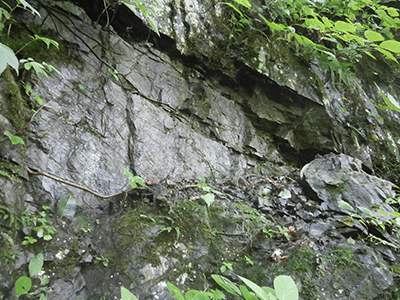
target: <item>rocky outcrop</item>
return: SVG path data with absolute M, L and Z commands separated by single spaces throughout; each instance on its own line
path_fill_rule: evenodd
M 234 271 L 264 285 L 271 286 L 273 275 L 285 273 L 294 277 L 304 299 L 390 299 L 399 286 L 391 271 L 396 264 L 398 243 L 393 183 L 365 173 L 379 170 L 380 165 L 398 164 L 398 115 L 378 110 L 369 100 L 387 92 L 388 86 L 377 80 L 375 84 L 362 83 L 350 102 L 331 83 L 310 85 L 308 72 L 324 73 L 319 70 L 295 70 L 278 55 L 274 65 L 272 49 L 262 67 L 222 60 L 220 65 L 205 63 L 215 50 L 205 31 L 220 15 L 213 5 L 210 15 L 204 13 L 205 3 L 165 4 L 165 23 L 160 23 L 161 38 L 152 37 L 151 42 L 137 41 L 145 33 L 139 32 L 131 39 L 127 28 L 138 22 L 137 17 L 122 7 L 110 27 L 104 28 L 93 22 L 99 16 L 82 4 L 92 19 L 82 9 L 67 2 L 52 5 L 39 2 L 37 6 L 42 19 L 23 13 L 19 16 L 29 29 L 56 35 L 62 50 L 49 60 L 64 76 L 53 73 L 48 77 L 25 72 L 17 79 L 8 69 L 0 79 L 0 131 L 16 132 L 28 125 L 29 131 L 22 134 L 26 145 L 13 145 L 7 140 L 1 142 L 0 153 L 0 224 L 4 231 L 0 238 L 4 268 L 0 272 L 1 290 L 6 299 L 14 299 L 14 281 L 27 271 L 27 265 L 33 254 L 43 251 L 45 255 L 45 271 L 50 277 L 47 299 L 82 299 L 119 297 L 120 285 L 127 287 L 141 299 L 172 299 L 166 288 L 167 280 L 184 288 L 203 289 L 213 284 L 209 274 L 219 273 L 222 262 L 233 263 Z M 124 169 L 143 178 L 149 187 L 126 192 L 129 187 Z M 49 221 L 47 230 L 54 229 L 49 242 L 37 236 L 39 216 Z M 44 102 L 43 107 L 20 93 L 21 78 Z M 89 193 L 87 189 L 103 195 L 119 194 L 105 199 Z M 203 197 L 209 193 L 215 196 L 215 202 L 205 202 Z M 27 168 L 50 175 L 28 173 Z M 31 107 L 38 111 L 32 119 Z M 205 178 L 211 189 L 204 189 Z M 343 153 L 317 157 L 332 152 Z M 184 13 L 190 6 L 193 14 Z M 98 7 L 101 1 L 89 4 Z

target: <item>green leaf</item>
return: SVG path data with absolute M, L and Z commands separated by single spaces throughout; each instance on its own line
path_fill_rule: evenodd
M 299 296 L 297 287 L 295 283 L 292 279 L 291 277 L 285 275 L 281 275 L 277 277 L 276 277 L 274 281 L 274 287 L 279 300 L 297 300 Z
M 35 61 L 31 58 L 27 58 L 29 59 L 22 59 L 21 58 L 20 63 L 23 64 L 25 69 L 29 71 L 32 67 L 38 75 L 41 74 L 45 76 L 46 77 L 48 77 L 48 74 L 47 74 L 43 65 Z
M 241 5 L 247 8 L 250 8 L 251 6 L 250 2 L 247 0 L 233 0 L 240 5 Z
M 243 297 L 246 300 L 258 300 L 258 298 L 249 291 L 248 290 L 245 286 L 241 285 L 239 287 Z
M 397 218 L 400 218 L 400 213 L 398 212 L 390 212 L 390 214 Z
M 23 295 L 28 293 L 32 286 L 32 282 L 30 278 L 26 276 L 21 276 L 15 283 L 15 288 L 17 295 L 18 296 Z
M 397 9 L 392 7 L 389 7 L 386 9 L 388 14 L 392 17 L 398 17 L 399 15 L 398 11 Z
M 148 20 L 149 24 L 154 31 L 155 31 L 158 36 L 160 36 L 159 30 L 158 29 L 158 25 L 155 19 L 151 18 L 152 17 L 147 17 L 147 22 Z
M 364 51 L 364 53 L 368 55 L 374 59 L 376 60 L 376 57 L 373 55 L 368 51 Z
M 31 259 L 29 263 L 29 276 L 32 277 L 38 274 L 41 270 L 43 266 L 44 260 L 43 253 L 41 252 Z
M 237 296 L 241 295 L 241 293 L 237 286 L 228 279 L 225 277 L 219 275 L 213 274 L 210 276 L 215 280 L 217 284 L 228 292 L 234 295 L 238 295 Z
M 317 29 L 324 30 L 325 28 L 325 24 L 316 18 L 308 18 L 310 19 L 306 19 L 304 23 L 306 27 L 309 27 Z
M 134 295 L 127 289 L 126 288 L 121 286 L 121 300 L 138 300 L 138 298 Z
M 124 171 L 125 175 L 129 178 L 127 179 L 131 179 L 133 176 L 133 174 L 125 168 L 124 167 Z
M 36 35 L 30 37 L 34 39 L 35 40 L 39 40 L 44 42 L 47 46 L 49 49 L 50 45 L 51 45 L 55 46 L 58 50 L 59 48 L 59 43 L 51 39 L 39 36 L 40 35 L 34 34 Z
M 352 211 L 354 211 L 354 208 L 346 202 L 342 201 L 344 200 L 339 200 L 338 203 L 339 207 Z
M 272 288 L 268 287 L 262 287 L 263 290 L 270 296 L 270 300 L 275 300 L 279 299 L 277 297 L 276 291 Z
M 0 44 L 0 74 L 4 71 L 7 66 L 8 65 L 10 65 L 16 72 L 18 76 L 18 70 L 19 62 L 12 49 L 5 45 L 1 43 Z
M 23 0 L 18 0 L 20 4 L 21 3 L 22 4 L 24 9 L 26 10 L 30 10 L 32 14 L 34 14 L 40 17 L 41 17 L 39 12 L 28 3 L 27 1 Z
M 291 198 L 291 194 L 290 190 L 289 190 L 285 188 L 279 193 L 278 197 L 285 199 L 287 199 Z
M 249 288 L 253 290 L 260 299 L 265 300 L 269 300 L 271 299 L 270 295 L 266 292 L 259 286 L 250 280 L 246 278 L 239 276 L 238 276 Z
M 18 136 L 14 135 L 10 132 L 9 131 L 5 131 L 4 134 L 5 135 L 8 137 L 12 144 L 24 144 L 24 143 L 23 139 Z
M 340 20 L 335 22 L 335 26 L 336 30 L 343 32 L 349 32 L 353 33 L 357 30 L 356 29 L 353 23 L 345 22 Z
M 376 211 L 385 216 L 387 215 L 386 212 L 381 209 L 379 209 Z
M 215 195 L 211 193 L 207 193 L 206 195 L 202 195 L 201 197 L 206 203 L 209 208 L 215 200 Z
M 167 287 L 170 292 L 173 296 L 179 300 L 185 300 L 185 296 L 184 295 L 179 288 L 172 284 L 173 283 L 167 282 Z
M 270 28 L 272 30 L 283 31 L 287 29 L 285 26 L 286 25 L 280 24 L 273 22 L 268 21 L 265 17 L 260 14 L 259 15 L 263 20 Z
M 393 40 L 386 40 L 388 41 L 383 41 L 379 46 L 384 49 L 388 50 L 395 53 L 400 53 L 400 42 Z
M 228 2 L 224 2 L 226 3 L 222 3 L 229 6 L 235 10 L 239 15 L 243 17 L 243 13 L 241 12 L 239 8 L 238 8 L 233 4 Z
M 41 294 L 39 300 L 47 300 L 46 296 L 42 293 Z
M 382 53 L 383 55 L 384 53 L 385 58 L 396 62 L 397 63 L 398 63 L 397 59 L 394 57 L 392 53 L 378 46 L 374 46 L 376 50 Z
M 364 32 L 364 36 L 370 41 L 374 42 L 379 41 L 383 41 L 384 39 L 384 37 L 379 33 L 371 30 L 367 30 Z
M 209 297 L 204 294 L 206 293 L 199 291 L 193 290 L 189 290 L 185 295 L 185 300 L 209 300 Z
M 368 209 L 369 208 L 363 207 L 358 207 L 360 210 L 371 217 L 375 217 L 375 213 Z
M 217 300 L 221 300 L 226 299 L 226 298 L 225 294 L 221 291 L 217 289 L 213 290 L 211 290 L 212 292 L 212 299 Z

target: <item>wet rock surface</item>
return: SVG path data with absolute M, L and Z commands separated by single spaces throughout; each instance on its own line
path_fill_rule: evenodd
M 371 116 L 380 114 L 367 98 L 380 90 L 361 90 L 364 105 L 353 110 L 335 89 L 315 91 L 315 86 L 308 88 L 301 76 L 282 86 L 272 74 L 269 78 L 249 67 L 232 70 L 234 76 L 188 63 L 187 57 L 168 55 L 155 45 L 122 38 L 110 28 L 106 30 L 90 22 L 84 11 L 75 6 L 58 3 L 56 8 L 38 5 L 42 20 L 26 15 L 26 22 L 40 22 L 42 30 L 59 33 L 61 43 L 70 50 L 50 62 L 62 72 L 63 77 L 54 74 L 47 78 L 25 73 L 24 80 L 46 102 L 41 108 L 31 99 L 8 92 L 19 84 L 9 71 L 0 78 L 1 130 L 18 131 L 32 115 L 30 108 L 40 109 L 24 134 L 25 146 L 13 145 L 7 141 L 0 143 L 0 214 L 2 261 L 0 276 L 0 293 L 6 299 L 15 299 L 14 281 L 27 272 L 29 260 L 40 251 L 44 252 L 46 274 L 49 278 L 47 299 L 119 299 L 121 286 L 128 288 L 140 299 L 173 299 L 165 287 L 168 280 L 184 289 L 215 287 L 210 275 L 220 272 L 225 262 L 234 266 L 224 274 L 235 281 L 240 274 L 262 285 L 271 286 L 274 277 L 281 274 L 291 275 L 298 285 L 302 299 L 393 299 L 400 287 L 397 277 L 399 240 L 396 226 L 398 205 L 392 183 L 367 173 L 377 166 L 377 160 L 383 153 L 389 158 L 398 154 L 396 115 L 380 116 L 385 122 Z M 144 179 L 148 187 L 125 192 L 129 187 L 124 168 Z M 45 223 L 56 230 L 48 241 L 37 236 L 40 215 L 52 223 Z M 363 117 L 370 126 L 360 128 L 352 116 Z M 106 196 L 121 192 L 117 196 L 106 198 L 96 197 L 82 187 Z M 11 117 L 12 110 L 18 110 L 20 126 Z M 27 167 L 51 176 L 27 173 Z M 18 109 L 12 106 L 17 100 L 22 103 Z M 78 28 L 86 34 L 79 34 L 70 28 Z M 29 236 L 39 241 L 30 243 Z

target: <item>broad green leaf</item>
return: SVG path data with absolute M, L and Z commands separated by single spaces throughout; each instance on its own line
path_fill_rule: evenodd
M 316 18 L 308 18 L 310 19 L 306 19 L 304 23 L 306 27 L 316 28 L 317 29 L 324 30 L 325 28 L 325 24 Z
M 209 300 L 209 298 L 205 293 L 205 292 L 198 291 L 194 290 L 191 290 L 185 293 L 185 300 Z
M 376 60 L 376 57 L 372 55 L 369 51 L 364 51 L 364 53 L 368 55 L 374 59 Z
M 202 195 L 201 197 L 206 203 L 209 208 L 215 200 L 215 195 L 211 193 L 207 193 L 206 195 Z
M 392 17 L 398 17 L 399 15 L 398 10 L 396 8 L 392 7 L 389 7 L 386 9 L 388 14 Z
M 340 20 L 335 22 L 335 26 L 336 30 L 344 32 L 349 32 L 354 33 L 356 31 L 355 27 L 353 23 L 345 22 Z
M 32 286 L 32 282 L 30 278 L 26 276 L 21 276 L 15 283 L 15 288 L 17 295 L 18 296 L 23 295 L 28 293 Z
M 132 173 L 130 172 L 125 168 L 124 167 L 124 172 L 125 174 L 128 178 L 129 179 L 133 177 Z
M 395 53 L 400 53 L 400 42 L 393 40 L 386 40 L 388 41 L 383 41 L 379 46 L 384 49 L 388 50 Z
M 269 294 L 270 298 L 270 300 L 275 300 L 279 299 L 277 297 L 276 291 L 272 288 L 268 287 L 262 287 L 263 290 L 268 294 Z
M 285 275 L 281 275 L 277 277 L 276 277 L 274 281 L 274 287 L 279 300 L 298 300 L 299 295 L 297 287 L 295 283 L 292 279 L 291 277 Z
M 368 209 L 369 208 L 363 207 L 358 207 L 360 210 L 371 217 L 375 217 L 375 213 Z
M 376 211 L 385 216 L 387 215 L 386 212 L 381 209 L 379 209 Z
M 5 131 L 4 134 L 5 135 L 8 137 L 12 144 L 24 144 L 24 143 L 23 139 L 18 136 L 14 135 L 10 132 L 9 131 Z
M 365 37 L 370 41 L 374 42 L 379 41 L 383 41 L 384 39 L 384 38 L 380 33 L 370 30 L 366 30 L 364 33 Z
M 29 59 L 22 59 L 21 58 L 20 63 L 23 64 L 25 69 L 29 71 L 32 67 L 35 71 L 37 75 L 41 74 L 45 76 L 46 77 L 48 77 L 48 75 L 43 65 L 35 61 L 31 58 L 27 58 Z
M 217 300 L 221 300 L 226 299 L 226 298 L 225 294 L 221 291 L 217 289 L 213 290 L 212 291 L 212 299 Z
M 44 260 L 43 253 L 41 252 L 31 259 L 29 263 L 29 276 L 32 277 L 38 274 L 41 270 L 42 269 Z
M 239 287 L 242 294 L 242 297 L 246 300 L 258 300 L 258 298 L 253 294 L 249 291 L 248 290 L 245 286 L 241 285 Z
M 19 62 L 12 49 L 5 45 L 1 43 L 0 44 L 0 74 L 4 71 L 8 64 L 9 65 L 16 71 L 17 75 L 18 74 L 18 70 Z
M 138 300 L 138 298 L 134 295 L 127 289 L 125 287 L 121 287 L 121 300 Z
M 243 14 L 234 4 L 227 2 L 224 3 L 224 4 L 229 6 L 235 10 L 240 16 L 243 16 Z
M 151 27 L 156 33 L 159 37 L 160 36 L 159 29 L 158 31 L 158 26 L 156 20 L 150 17 L 147 17 L 147 21 L 148 21 Z
M 265 300 L 269 300 L 271 299 L 269 294 L 268 294 L 259 286 L 250 280 L 246 278 L 239 276 L 238 276 L 249 288 L 253 290 L 260 299 Z
M 50 45 L 54 45 L 58 50 L 59 46 L 59 43 L 51 39 L 39 36 L 40 35 L 34 34 L 36 35 L 30 37 L 34 39 L 34 40 L 38 40 L 42 41 L 46 44 L 49 49 Z
M 291 198 L 291 194 L 290 190 L 286 189 L 284 189 L 279 193 L 278 197 L 285 199 L 287 199 Z
M 397 63 L 398 63 L 397 59 L 394 57 L 392 53 L 378 46 L 376 46 L 375 49 L 380 52 L 385 56 L 385 58 L 396 62 Z
M 339 200 L 338 203 L 339 207 L 352 211 L 354 211 L 354 208 L 346 202 L 342 200 Z
M 64 78 L 64 77 L 60 71 L 53 66 L 49 64 L 45 63 L 47 62 L 42 62 L 43 65 L 47 67 L 50 72 L 54 71 L 53 70 L 59 75 L 63 78 Z
M 42 293 L 41 294 L 39 300 L 47 300 L 46 296 Z
M 324 16 L 323 15 L 322 20 L 326 27 L 330 28 L 331 29 L 333 28 L 334 24 L 330 19 Z
M 270 28 L 271 30 L 275 30 L 280 31 L 286 30 L 286 29 L 285 25 L 281 24 L 280 24 L 273 22 L 268 21 L 265 17 L 260 14 L 259 15 L 263 20 Z
M 390 214 L 397 218 L 400 218 L 400 213 L 398 212 L 390 212 Z
M 215 280 L 217 284 L 228 292 L 234 295 L 238 295 L 237 296 L 241 295 L 241 293 L 237 286 L 228 279 L 225 277 L 219 275 L 213 274 L 210 276 Z
M 179 288 L 172 284 L 173 283 L 167 282 L 167 287 L 170 292 L 173 296 L 179 300 L 185 300 L 185 296 L 184 295 Z
M 233 0 L 240 5 L 241 5 L 247 8 L 250 8 L 251 6 L 250 2 L 247 0 Z

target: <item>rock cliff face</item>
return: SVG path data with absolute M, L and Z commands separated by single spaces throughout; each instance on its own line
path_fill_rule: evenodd
M 168 280 L 185 288 L 203 289 L 213 283 L 209 274 L 220 272 L 221 262 L 234 263 L 234 272 L 271 287 L 273 275 L 285 273 L 293 276 L 304 299 L 391 299 L 400 286 L 395 277 L 399 246 L 395 196 L 390 182 L 371 175 L 378 174 L 390 180 L 398 180 L 394 175 L 399 165 L 399 114 L 394 112 L 378 110 L 370 99 L 382 102 L 382 94 L 394 98 L 399 96 L 398 84 L 389 85 L 388 76 L 363 75 L 364 70 L 359 70 L 359 81 L 341 91 L 328 80 L 324 71 L 293 62 L 294 56 L 279 44 L 265 44 L 255 59 L 238 62 L 222 47 L 224 9 L 219 4 L 184 1 L 158 3 L 165 9 L 159 12 L 161 37 L 155 36 L 127 7 L 121 6 L 110 25 L 103 12 L 102 1 L 84 1 L 45 3 L 33 3 L 41 14 L 40 18 L 21 12 L 18 18 L 26 30 L 51 35 L 60 43 L 60 52 L 40 52 L 64 75 L 39 76 L 26 72 L 18 78 L 7 69 L 0 79 L 0 130 L 13 132 L 30 125 L 22 135 L 26 145 L 13 145 L 7 140 L 0 142 L 0 201 L 2 264 L 0 292 L 4 299 L 14 299 L 14 280 L 27 272 L 27 264 L 34 254 L 45 252 L 45 273 L 50 276 L 48 299 L 83 299 L 119 297 L 120 285 L 127 287 L 141 299 L 172 299 L 165 286 Z M 129 187 L 124 168 L 148 182 L 149 187 L 124 193 Z M 53 224 L 47 225 L 57 230 L 48 241 L 37 235 L 40 215 Z M 22 93 L 21 80 L 44 100 L 43 108 Z M 270 256 L 278 247 L 284 254 L 274 260 Z M 210 193 L 216 198 L 212 203 L 203 200 Z M 215 190 L 210 191 L 198 182 L 206 182 Z M 32 119 L 31 107 L 38 111 Z M 106 197 L 96 196 L 87 189 Z M 378 207 L 385 215 L 375 212 Z

